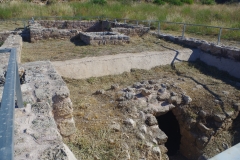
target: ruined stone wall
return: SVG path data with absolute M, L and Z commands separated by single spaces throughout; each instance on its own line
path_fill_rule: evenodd
M 15 109 L 15 115 L 14 146 L 15 150 L 14 159 L 51 159 L 55 157 L 54 159 L 77 160 L 67 146 L 62 141 L 62 137 L 68 137 L 75 133 L 76 129 L 72 113 L 73 111 L 72 104 L 69 91 L 65 83 L 59 74 L 58 75 L 50 62 L 32 62 L 19 65 L 19 74 L 21 77 L 21 87 L 24 107 Z M 0 101 L 1 101 L 5 80 L 9 57 L 10 53 L 0 53 Z M 2 48 L 17 48 L 18 59 L 20 63 L 22 43 L 22 38 L 18 35 L 10 35 L 3 44 Z
M 89 45 L 99 45 L 114 44 L 112 45 L 128 43 L 130 42 L 130 37 L 114 32 L 80 32 L 79 35 L 80 35 L 80 39 L 84 42 Z M 111 34 L 113 35 L 108 35 Z
M 7 38 L 11 33 L 12 32 L 0 32 L 0 43 L 5 41 Z
M 6 31 L 4 32 L 0 32 L 0 43 L 5 41 L 11 33 L 12 34 L 16 35 L 20 33 L 17 31 Z
M 50 20 L 52 21 L 46 20 L 41 20 L 36 22 L 43 26 L 41 27 L 49 28 L 66 29 L 76 29 L 80 31 L 87 32 L 96 32 L 103 31 L 104 28 L 106 30 L 109 25 L 109 22 L 107 21 L 76 21 L 68 20 L 60 21 L 56 21 Z
M 160 34 L 159 37 L 166 40 L 183 45 L 185 45 L 189 47 L 198 48 L 202 51 L 208 53 L 209 53 L 215 56 L 220 57 L 231 59 L 235 61 L 240 61 L 240 48 L 233 47 L 221 45 L 213 44 L 215 43 L 210 43 L 204 40 L 202 40 L 191 38 L 183 38 L 179 36 L 176 36 L 164 34 Z
M 39 40 L 50 39 L 65 39 L 78 38 L 78 30 L 74 29 L 63 29 L 49 28 L 31 28 L 30 31 L 31 42 L 35 42 Z
M 16 48 L 17 50 L 17 62 L 19 63 L 21 62 L 21 58 L 22 42 L 22 37 L 18 35 L 9 34 L 9 35 L 6 39 L 2 46 L 0 47 L 3 48 Z M 8 54 L 5 54 L 1 56 L 3 61 L 3 58 L 5 62 L 5 60 L 8 61 L 7 58 L 8 60 L 8 58 Z M 2 57 L 5 55 L 5 58 Z
M 149 32 L 149 27 L 140 26 L 124 24 L 122 23 L 115 23 L 107 21 L 57 21 L 39 20 L 41 21 L 37 21 L 33 24 L 30 24 L 30 36 L 31 42 L 34 42 L 39 40 L 48 39 L 63 39 L 80 38 L 78 34 L 80 32 L 94 32 L 109 31 L 118 32 L 125 35 L 130 36 L 141 36 Z M 99 43 L 103 42 L 103 39 L 99 39 L 98 42 Z M 130 41 L 126 39 L 124 39 L 124 44 L 125 42 L 126 41 Z M 83 37 L 82 35 L 83 39 L 88 39 Z M 93 41 L 92 43 L 97 43 Z
M 111 26 L 112 26 L 111 31 L 116 32 L 122 33 L 122 34 L 130 36 L 141 36 L 149 32 L 150 30 L 150 28 L 149 27 L 145 27 L 141 25 L 133 25 L 122 23 L 112 23 Z

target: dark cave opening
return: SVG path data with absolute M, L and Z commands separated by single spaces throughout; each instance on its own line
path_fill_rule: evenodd
M 165 145 L 167 147 L 168 151 L 167 153 L 169 157 L 172 156 L 178 155 L 179 154 L 180 142 L 181 138 L 180 129 L 178 122 L 176 118 L 172 112 L 173 111 L 169 111 L 169 112 L 163 115 L 156 117 L 158 121 L 159 128 L 168 136 L 168 139 Z
M 237 118 L 233 120 L 231 131 L 233 136 L 232 143 L 232 145 L 235 145 L 239 143 L 240 141 L 240 114 L 238 114 Z

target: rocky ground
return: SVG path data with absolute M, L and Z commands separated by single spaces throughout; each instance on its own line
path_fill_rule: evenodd
M 168 159 L 167 150 L 163 143 L 167 142 L 168 136 L 159 128 L 163 122 L 159 124 L 157 119 L 166 113 L 172 112 L 178 121 L 180 128 L 181 141 L 179 145 L 179 151 L 169 159 L 180 159 L 179 152 L 189 159 L 202 159 L 211 157 L 239 142 L 239 131 L 235 130 L 238 123 L 238 118 L 240 95 L 239 89 L 240 85 L 238 80 L 228 76 L 226 73 L 220 72 L 216 69 L 198 62 L 196 63 L 182 63 L 171 66 L 157 67 L 148 71 L 132 69 L 131 73 L 126 73 L 116 76 L 108 76 L 97 78 L 91 78 L 83 80 L 64 79 L 66 82 L 71 92 L 74 109 L 74 116 L 76 123 L 77 133 L 69 139 L 65 140 L 78 158 L 87 159 Z

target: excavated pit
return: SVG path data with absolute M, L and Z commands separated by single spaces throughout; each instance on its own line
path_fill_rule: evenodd
M 174 157 L 179 155 L 180 144 L 181 136 L 180 131 L 180 127 L 178 122 L 175 116 L 172 112 L 173 111 L 170 111 L 165 114 L 157 117 L 156 116 L 158 123 L 159 127 L 168 137 L 168 139 L 165 145 L 167 147 L 168 151 L 167 153 L 170 159 L 172 158 L 170 157 Z

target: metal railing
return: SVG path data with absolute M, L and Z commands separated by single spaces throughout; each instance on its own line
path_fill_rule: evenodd
M 15 48 L 7 49 L 8 48 L 4 49 L 0 49 L 0 54 L 3 53 L 10 52 L 10 54 L 7 71 L 4 87 L 3 92 L 0 110 L 0 160 L 13 160 L 14 156 L 14 119 L 15 99 L 15 92 L 16 94 L 17 100 L 17 104 L 18 108 L 22 108 L 23 106 L 22 95 L 18 70 L 18 66 L 16 58 L 17 57 Z
M 119 21 L 124 21 L 122 22 L 127 23 L 127 21 L 136 22 L 133 24 L 138 25 L 142 22 L 143 23 L 147 23 L 148 25 L 146 26 L 150 27 L 152 23 L 157 23 L 157 33 L 160 34 L 161 32 L 161 24 L 173 24 L 182 25 L 182 29 L 181 33 L 182 31 L 181 37 L 184 38 L 185 38 L 186 27 L 188 26 L 203 27 L 210 28 L 214 28 L 219 29 L 217 40 L 217 44 L 219 45 L 221 41 L 222 31 L 223 29 L 230 30 L 236 30 L 240 31 L 240 28 L 233 28 L 217 26 L 204 25 L 200 24 L 193 24 L 189 23 L 175 22 L 164 21 L 150 20 L 139 20 L 123 19 L 109 18 L 105 18 L 106 20 Z M 239 38 L 240 40 L 240 37 Z
M 204 27 L 206 31 L 208 27 L 209 28 L 213 28 L 218 29 L 218 31 L 216 40 L 217 44 L 220 44 L 221 43 L 222 31 L 225 30 L 240 31 L 240 28 L 233 28 L 217 26 L 204 25 L 200 24 L 195 24 L 179 22 L 160 21 L 158 20 L 139 20 L 129 19 L 113 18 L 102 16 L 37 16 L 33 18 L 36 20 L 80 20 L 106 20 L 111 21 L 109 20 L 116 21 L 121 21 L 124 23 L 128 23 L 129 25 L 129 22 L 136 25 L 140 25 L 142 23 L 146 24 L 145 26 L 149 27 L 153 24 L 156 24 L 157 31 L 157 35 L 158 34 L 162 33 L 163 29 L 162 24 L 172 24 L 179 25 L 182 27 L 181 32 L 181 37 L 184 38 L 185 38 L 185 34 L 188 27 L 189 26 L 200 27 Z M 30 16 L 28 19 L 19 19 L 20 20 L 23 22 L 25 28 L 31 18 Z M 12 19 L 9 21 L 17 21 L 18 19 Z M 239 37 L 236 38 L 239 39 L 240 39 L 240 34 L 239 32 Z M 1 21 L 7 21 L 9 20 L 0 20 Z

